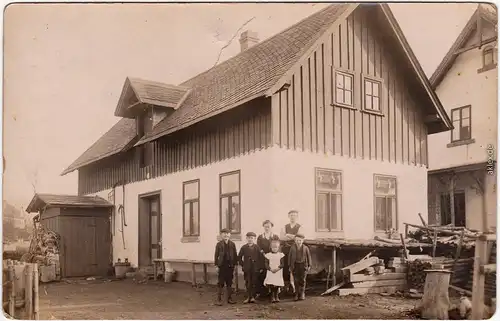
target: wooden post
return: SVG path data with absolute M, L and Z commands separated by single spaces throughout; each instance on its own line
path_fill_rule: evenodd
M 455 267 L 458 260 L 461 254 L 461 249 L 463 244 L 463 240 L 465 232 L 465 229 L 463 229 L 461 233 L 461 234 L 457 248 L 455 255 L 454 261 L 453 262 L 452 269 L 453 273 L 455 271 Z M 455 276 L 456 274 L 452 275 Z
M 474 262 L 473 279 L 472 300 L 472 304 L 471 319 L 476 320 L 483 319 L 484 305 L 484 296 L 485 274 L 481 273 L 481 266 L 487 263 L 486 258 L 487 244 L 487 240 L 480 238 L 479 237 L 476 241 Z
M 336 285 L 337 269 L 337 251 L 336 247 L 333 247 L 332 256 L 332 260 L 333 264 L 332 269 L 333 269 L 332 274 L 332 286 L 334 286 Z
M 408 259 L 408 253 L 407 248 L 405 243 L 404 238 L 402 233 L 400 233 L 400 237 L 404 253 L 403 254 L 404 258 L 407 259 Z
M 15 283 L 15 269 L 12 261 L 10 259 L 8 262 L 8 279 L 10 283 L 9 300 L 8 299 L 9 304 L 9 308 L 8 312 L 10 316 L 14 319 L 15 317 L 15 298 L 16 294 Z
M 33 319 L 33 285 L 34 287 L 33 280 L 33 265 L 30 263 L 28 263 L 25 268 L 25 308 L 27 315 L 27 319 Z
M 332 267 L 331 265 L 328 265 L 328 269 L 326 283 L 326 290 L 328 290 L 329 286 L 329 282 L 331 273 Z
M 449 191 L 450 201 L 450 209 L 451 223 L 454 227 L 455 225 L 455 214 L 454 199 L 455 179 L 455 174 L 451 174 L 453 175 L 450 177 Z
M 36 320 L 40 319 L 39 318 L 39 277 L 38 266 L 35 262 L 33 265 L 33 281 L 34 285 L 33 290 L 33 302 L 34 304 L 33 317 Z
M 488 173 L 485 170 L 484 175 L 481 189 L 482 199 L 481 197 L 483 211 L 482 209 L 482 232 L 487 234 L 488 230 L 488 217 L 486 195 L 486 182 Z
M 432 257 L 435 257 L 436 256 L 437 242 L 437 230 L 434 230 L 433 242 L 433 246 Z
M 154 281 L 158 280 L 157 279 L 158 273 L 157 261 L 155 260 L 153 260 L 153 267 Z
M 422 300 L 421 313 L 421 317 L 424 319 L 433 320 L 431 319 L 445 320 L 449 319 L 448 313 L 450 305 L 449 294 L 448 290 L 450 279 L 451 271 L 440 269 L 432 269 L 430 270 L 425 270 L 426 274 L 426 277 L 424 289 L 424 295 Z
M 208 284 L 208 279 L 207 264 L 205 263 L 203 263 L 203 273 L 204 283 L 207 284 Z
M 407 225 L 405 225 L 405 238 L 409 237 L 408 236 L 409 226 Z
M 196 274 L 195 263 L 190 264 L 192 265 L 191 273 L 192 281 L 192 285 L 195 286 L 196 286 Z

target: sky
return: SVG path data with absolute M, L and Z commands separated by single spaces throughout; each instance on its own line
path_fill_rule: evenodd
M 221 49 L 230 41 L 229 46 L 223 50 L 220 62 L 239 53 L 239 33 L 246 30 L 257 31 L 261 40 L 268 38 L 325 6 L 327 4 L 262 4 L 12 4 L 4 10 L 4 79 L 3 150 L 5 161 L 3 184 L 4 199 L 18 208 L 27 206 L 34 192 L 72 194 L 77 193 L 77 171 L 63 177 L 59 174 L 119 120 L 113 115 L 124 81 L 127 76 L 178 84 L 213 66 Z M 389 5 L 427 75 L 431 75 L 478 5 L 463 3 L 405 3 Z M 238 33 L 239 27 L 251 19 Z

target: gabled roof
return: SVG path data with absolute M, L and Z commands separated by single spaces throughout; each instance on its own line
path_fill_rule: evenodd
M 33 198 L 27 207 L 26 212 L 31 213 L 40 211 L 43 207 L 83 207 L 92 208 L 109 207 L 113 207 L 113 204 L 102 198 L 97 196 L 81 196 L 67 195 L 45 194 L 40 194 L 36 193 Z
M 189 88 L 182 86 L 177 86 L 154 81 L 144 80 L 143 79 L 127 77 L 125 81 L 119 101 L 115 112 L 115 116 L 123 117 L 126 110 L 128 107 L 125 97 L 131 92 L 135 97 L 139 103 L 151 104 L 156 106 L 174 108 L 172 109 L 177 109 L 187 96 Z
M 261 96 L 282 77 L 285 72 L 300 58 L 303 52 L 313 45 L 316 40 L 340 17 L 356 7 L 352 4 L 333 4 L 308 17 L 267 40 L 259 43 L 230 59 L 221 63 L 183 83 L 179 86 L 191 89 L 181 106 L 168 117 L 155 126 L 153 133 L 147 137 L 148 141 L 180 129 Z M 136 134 L 136 125 L 134 121 L 129 119 L 122 119 L 93 145 L 60 175 L 64 175 L 81 167 L 119 152 L 133 140 Z
M 497 18 L 494 13 L 491 12 L 478 6 L 461 32 L 434 72 L 430 79 L 431 84 L 434 89 L 439 85 L 451 67 L 460 53 L 456 52 L 464 47 L 464 46 L 477 29 L 478 16 L 484 21 L 493 25 L 497 24 Z
M 270 91 L 279 87 L 293 67 L 297 65 L 318 42 L 320 38 L 337 20 L 344 19 L 354 11 L 359 4 L 332 4 L 274 36 L 246 50 L 232 58 L 179 85 L 190 90 L 179 108 L 155 126 L 150 134 L 141 138 L 137 145 L 153 140 L 223 112 L 259 97 L 270 95 Z M 429 103 L 427 107 L 439 115 L 430 132 L 437 132 L 452 128 L 451 122 L 438 99 L 387 4 L 370 4 L 379 6 L 384 15 L 385 22 L 393 31 L 392 37 L 400 44 L 399 52 L 404 56 L 425 96 Z M 119 123 L 102 137 L 88 150 L 63 173 L 64 174 L 95 161 L 119 152 L 132 142 L 136 123 Z M 122 143 L 117 140 L 122 135 L 120 131 L 128 124 L 130 136 L 125 135 Z

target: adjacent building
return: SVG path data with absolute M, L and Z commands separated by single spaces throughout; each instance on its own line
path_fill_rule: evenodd
M 429 223 L 434 224 L 452 224 L 478 230 L 496 228 L 496 168 L 498 108 L 497 31 L 497 15 L 485 7 L 479 6 L 470 19 L 430 79 L 432 85 L 453 123 L 453 130 L 429 136 Z
M 238 247 L 248 231 L 260 232 L 262 222 L 269 218 L 278 228 L 286 224 L 289 209 L 298 209 L 307 238 L 372 239 L 393 230 L 404 231 L 404 222 L 419 223 L 418 213 L 427 212 L 428 135 L 451 130 L 451 122 L 412 51 L 387 4 L 333 4 L 261 43 L 255 33 L 245 31 L 241 38 L 241 53 L 179 85 L 173 85 L 132 78 L 126 78 L 115 113 L 119 121 L 65 170 L 63 174 L 78 170 L 80 195 L 99 195 L 110 200 L 115 206 L 111 227 L 113 235 L 113 258 L 127 259 L 135 266 L 148 266 L 154 258 L 211 260 L 220 228 L 230 228 Z

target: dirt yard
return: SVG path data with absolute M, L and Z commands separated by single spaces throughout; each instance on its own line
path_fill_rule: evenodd
M 214 306 L 215 288 L 211 286 L 202 286 L 194 289 L 190 284 L 178 282 L 167 284 L 160 281 L 151 281 L 147 284 L 136 284 L 132 280 L 114 281 L 98 280 L 94 281 L 72 280 L 40 286 L 40 319 L 232 319 L 408 319 L 407 312 L 413 308 L 418 301 L 401 298 L 375 295 L 339 297 L 335 296 L 322 297 L 312 294 L 305 301 L 295 302 L 290 298 L 283 298 L 281 303 L 271 304 L 266 301 L 262 301 L 249 305 L 238 303 L 234 305 Z M 235 297 L 239 303 L 245 298 L 241 292 Z

